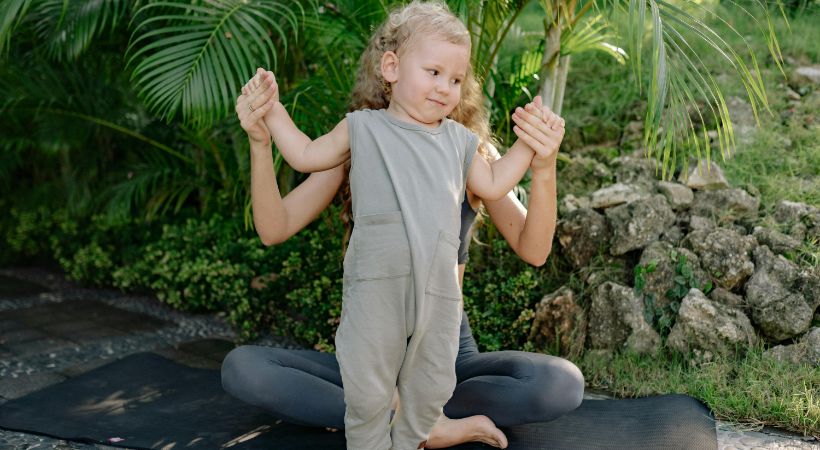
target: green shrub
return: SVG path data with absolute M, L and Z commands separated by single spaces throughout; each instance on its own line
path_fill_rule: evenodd
M 70 279 L 86 285 L 109 286 L 113 284 L 113 272 L 119 268 L 133 264 L 141 255 L 142 247 L 156 238 L 157 232 L 156 227 L 139 220 L 113 221 L 102 215 L 96 215 L 88 219 L 72 219 L 67 217 L 58 223 L 54 232 L 50 237 L 52 255 Z
M 18 206 L 10 206 L 7 215 L 0 226 L 2 244 L 4 248 L 0 262 L 4 264 L 25 262 L 35 260 L 47 260 L 51 254 L 49 236 L 53 235 L 61 222 L 67 220 L 68 215 L 65 210 L 54 210 L 45 206 L 39 206 L 32 209 L 23 209 Z M 5 201 L 3 207 L 7 206 Z
M 547 270 L 543 268 L 535 268 L 518 258 L 503 238 L 497 234 L 491 224 L 482 226 L 482 234 L 487 236 L 488 245 L 472 245 L 470 256 L 464 279 L 464 307 L 470 319 L 473 333 L 480 350 L 485 351 L 520 349 L 526 344 L 536 304 L 548 292 L 558 286 L 558 280 L 547 280 Z
M 277 333 L 289 335 L 320 350 L 333 351 L 333 340 L 341 312 L 342 294 L 342 238 L 344 234 L 344 226 L 339 216 L 339 209 L 335 206 L 328 209 L 320 219 L 278 248 L 282 259 L 274 280 L 265 294 L 269 300 L 268 310 L 272 318 L 273 330 Z

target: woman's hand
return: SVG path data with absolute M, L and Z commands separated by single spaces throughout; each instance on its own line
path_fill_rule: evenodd
M 529 103 L 523 108 L 517 108 L 512 117 L 516 125 L 513 129 L 517 136 L 530 146 L 536 153 L 531 164 L 534 176 L 541 171 L 555 168 L 558 151 L 564 135 L 565 120 L 554 113 L 549 108 L 542 106 L 541 96 L 536 96 L 533 102 Z
M 279 101 L 278 87 L 272 74 L 258 67 L 256 75 L 243 86 L 241 95 L 237 98 L 236 111 L 242 127 L 246 132 L 252 144 L 258 143 L 270 146 L 271 134 L 262 119 L 275 103 Z

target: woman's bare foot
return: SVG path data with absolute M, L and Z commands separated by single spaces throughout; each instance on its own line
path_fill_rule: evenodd
M 448 447 L 467 442 L 481 442 L 499 448 L 506 448 L 508 444 L 507 438 L 501 430 L 497 428 L 491 419 L 483 415 L 478 415 L 460 419 L 450 419 L 445 416 L 441 415 L 431 431 L 425 448 L 434 449 Z

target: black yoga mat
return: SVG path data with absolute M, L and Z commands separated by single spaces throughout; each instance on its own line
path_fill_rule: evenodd
M 190 368 L 152 353 L 143 353 L 130 356 L 0 406 L 0 428 L 28 432 L 77 441 L 143 449 L 175 448 L 196 449 L 313 449 L 344 450 L 344 432 L 331 432 L 281 423 L 262 410 L 233 399 L 222 391 L 219 371 Z M 577 410 L 551 422 L 531 424 L 504 429 L 512 450 L 549 449 L 717 449 L 714 421 L 708 409 L 695 399 L 680 394 L 628 400 L 585 400 Z M 454 448 L 461 450 L 485 449 L 492 448 L 482 444 L 465 444 Z M 123 440 L 112 443 L 111 438 Z

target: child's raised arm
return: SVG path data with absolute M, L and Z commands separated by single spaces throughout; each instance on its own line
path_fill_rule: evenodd
M 530 103 L 524 108 L 518 107 L 512 117 L 516 124 L 514 131 L 519 138 L 502 158 L 491 163 L 483 158 L 475 158 L 468 172 L 467 183 L 468 189 L 480 197 L 487 200 L 498 200 L 508 193 L 521 179 L 530 165 L 536 152 L 540 155 L 554 157 L 563 136 L 563 120 L 548 109 L 542 109 L 540 97 L 536 97 L 535 103 Z M 535 141 L 534 132 L 542 121 L 554 129 L 559 128 L 560 137 L 555 138 L 551 137 L 545 145 Z
M 473 193 L 486 200 L 497 200 L 505 196 L 521 179 L 529 167 L 535 152 L 519 138 L 503 157 L 490 163 L 483 157 L 474 157 L 467 176 L 467 188 Z
M 271 109 L 264 117 L 264 121 L 272 136 L 274 142 L 288 164 L 296 170 L 304 173 L 324 171 L 339 166 L 349 158 L 349 138 L 347 122 L 345 118 L 330 132 L 313 140 L 299 130 L 284 107 L 280 102 L 276 102 Z M 261 73 L 263 83 L 272 83 L 275 88 L 276 83 L 272 72 Z

